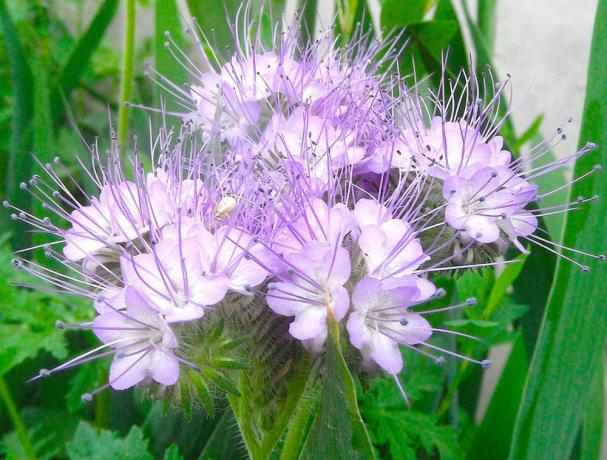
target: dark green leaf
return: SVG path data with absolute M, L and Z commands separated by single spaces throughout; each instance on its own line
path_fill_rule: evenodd
M 427 10 L 429 2 L 426 0 L 385 0 L 382 5 L 380 22 L 382 27 L 389 31 L 396 27 L 403 27 L 414 23 L 418 23 L 422 21 Z
M 82 35 L 61 70 L 59 81 L 59 88 L 54 91 L 51 102 L 56 118 L 61 111 L 63 97 L 68 98 L 71 92 L 77 85 L 79 80 L 88 66 L 92 56 L 99 46 L 101 41 L 113 19 L 116 13 L 119 0 L 104 0 L 98 9 L 87 29 Z
M 443 460 L 461 459 L 456 432 L 452 427 L 438 425 L 436 420 L 433 416 L 416 411 L 408 410 L 406 404 L 392 379 L 384 378 L 372 381 L 370 388 L 361 398 L 361 409 L 368 424 L 374 443 L 382 452 L 382 458 L 390 458 L 396 460 L 407 459 L 416 460 L 420 458 L 439 458 Z
M 237 0 L 227 0 L 224 2 L 217 2 L 194 0 L 186 0 L 190 12 L 197 20 L 203 33 L 209 41 L 211 46 L 220 59 L 224 61 L 231 55 L 234 44 L 233 34 L 229 26 L 229 21 L 233 21 L 241 2 Z
M 324 376 L 321 403 L 300 457 L 302 460 L 309 459 L 330 458 L 335 460 L 368 459 L 376 458 L 374 453 L 367 430 L 362 420 L 357 404 L 355 383 L 344 359 L 340 346 L 340 336 L 339 327 L 334 317 L 329 314 L 328 323 L 328 335 L 326 347 L 326 361 L 324 367 Z
M 174 58 L 165 46 L 171 40 L 175 43 L 170 45 L 183 48 L 184 44 L 183 29 L 179 13 L 179 9 L 176 0 L 156 0 L 155 19 L 155 65 L 157 70 L 166 78 L 179 87 L 188 81 L 188 76 L 186 71 Z M 174 110 L 179 107 L 172 96 L 166 102 L 166 107 L 169 111 Z M 165 36 L 166 32 L 171 36 Z
M 175 444 L 171 444 L 168 449 L 164 452 L 163 460 L 184 460 L 184 458 L 181 454 L 177 445 Z
M 528 368 L 528 358 L 524 346 L 524 341 L 519 334 L 514 344 L 485 414 L 480 425 L 475 433 L 467 454 L 468 460 L 483 460 L 489 458 L 493 460 L 503 460 L 507 458 L 515 420 Z
M 11 203 L 22 209 L 29 209 L 31 200 L 28 194 L 21 191 L 18 186 L 20 181 L 29 178 L 31 170 L 31 159 L 28 154 L 31 147 L 32 122 L 34 107 L 34 81 L 31 69 L 21 40 L 6 7 L 5 0 L 0 0 L 0 20 L 8 53 L 14 97 L 9 152 L 8 159 L 0 154 L 0 177 L 5 178 L 5 194 Z M 0 229 L 3 233 L 9 230 L 16 231 L 13 240 L 18 246 L 25 242 L 21 228 L 5 225 L 9 222 L 5 216 L 2 220 L 3 225 Z

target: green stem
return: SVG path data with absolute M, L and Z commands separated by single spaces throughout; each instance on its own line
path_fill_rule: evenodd
M 118 141 L 122 150 L 123 157 L 126 150 L 125 145 L 127 141 L 128 131 L 128 117 L 130 109 L 126 104 L 130 99 L 132 95 L 132 89 L 134 57 L 135 17 L 136 13 L 135 0 L 125 0 L 125 19 L 124 42 L 120 92 L 120 101 L 118 125 Z
M 27 429 L 19 413 L 8 386 L 4 378 L 0 376 L 0 397 L 4 404 L 7 410 L 12 422 L 27 459 L 34 460 L 38 459 L 36 455 L 28 434 Z

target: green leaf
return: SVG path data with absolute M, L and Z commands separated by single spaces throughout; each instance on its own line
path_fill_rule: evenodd
M 418 23 L 422 21 L 427 10 L 429 2 L 426 0 L 385 0 L 382 5 L 380 21 L 382 28 L 389 30 L 393 28 L 406 26 L 414 23 Z
M 183 48 L 184 44 L 183 29 L 179 13 L 179 9 L 176 0 L 156 0 L 155 19 L 155 67 L 163 76 L 171 81 L 179 87 L 188 81 L 188 76 L 186 70 L 178 63 L 165 46 L 171 39 L 175 43 L 170 46 L 177 46 Z M 179 105 L 173 97 L 169 97 L 166 102 L 166 107 L 168 111 L 177 109 Z M 161 97 L 157 97 L 157 104 L 159 105 Z M 158 87 L 156 92 L 160 93 L 161 89 Z M 170 38 L 166 36 L 166 33 L 170 34 Z
M 568 198 L 568 187 L 564 186 L 568 183 L 568 175 L 565 168 L 560 168 L 547 174 L 541 175 L 534 179 L 534 182 L 538 187 L 539 194 L 545 194 L 558 188 L 562 188 L 560 191 L 554 192 L 542 199 L 541 206 L 548 208 L 565 203 Z M 552 240 L 559 240 L 562 235 L 562 230 L 566 214 L 564 213 L 557 213 L 542 217 Z M 539 159 L 533 162 L 531 167 L 536 168 L 559 159 L 551 148 Z M 533 144 L 535 145 L 546 141 L 538 134 L 533 137 Z
M 464 13 L 475 50 L 478 73 L 484 73 L 487 68 L 495 70 L 488 45 L 483 34 L 475 22 L 473 21 L 468 8 L 468 2 L 462 2 Z M 505 140 L 508 146 L 516 144 L 516 137 L 512 121 L 509 117 L 505 120 L 501 130 L 501 134 Z M 506 102 L 503 94 L 500 101 L 499 113 L 501 118 L 506 115 Z
M 591 394 L 585 412 L 582 430 L 582 442 L 580 460 L 600 460 L 603 448 L 603 443 L 604 411 L 596 409 L 601 408 L 601 404 L 605 399 L 605 363 L 602 356 L 595 365 L 595 376 L 592 382 L 591 389 Z
M 607 310 L 604 305 L 604 287 L 607 283 L 607 270 L 593 259 L 588 263 L 591 273 L 585 273 L 567 261 L 559 260 L 556 274 L 537 345 L 531 364 L 522 402 L 515 427 L 510 458 L 514 460 L 568 458 L 572 450 L 591 393 L 583 390 L 593 380 L 596 362 L 603 357 L 605 338 L 607 334 Z M 607 166 L 607 85 L 604 76 L 607 71 L 607 0 L 601 0 L 597 9 L 590 61 L 583 121 L 580 137 L 582 143 L 591 140 L 601 146 L 597 152 L 577 160 L 574 176 L 578 176 L 597 163 Z M 602 255 L 607 252 L 607 242 L 603 231 L 607 217 L 607 204 L 600 203 L 567 215 L 564 244 Z M 607 195 L 607 181 L 602 177 L 592 176 L 572 186 L 571 196 Z
M 379 378 L 372 381 L 369 389 L 361 398 L 361 410 L 366 420 L 374 443 L 382 453 L 382 458 L 391 458 L 395 460 L 407 459 L 416 460 L 420 458 L 439 458 L 443 460 L 453 460 L 463 458 L 459 450 L 456 430 L 452 427 L 439 425 L 435 417 L 431 415 L 408 409 L 393 379 Z
M 492 318 L 494 312 L 499 306 L 508 290 L 521 273 L 527 258 L 527 254 L 520 254 L 514 260 L 518 262 L 507 264 L 500 275 L 497 279 L 491 290 L 483 316 L 486 318 Z
M 469 53 L 464 42 L 461 25 L 454 8 L 451 0 L 439 0 L 434 17 L 435 20 L 447 20 L 457 24 L 457 30 L 451 41 L 449 48 L 449 60 L 447 64 L 448 68 L 452 69 L 452 73 L 456 73 L 462 69 L 466 70 L 469 69 Z
M 477 7 L 477 17 L 478 27 L 487 45 L 487 49 L 492 53 L 495 39 L 496 8 L 497 0 L 479 0 Z
M 221 390 L 239 397 L 240 393 L 233 383 L 230 380 L 230 379 L 221 372 L 213 368 L 209 367 L 204 367 L 201 371 L 202 375 L 209 380 L 214 384 Z
M 52 95 L 51 105 L 53 108 L 56 122 L 61 110 L 63 97 L 68 98 L 71 92 L 77 85 L 82 75 L 89 64 L 93 55 L 99 46 L 101 41 L 113 19 L 116 13 L 119 0 L 104 0 L 98 9 L 94 17 L 91 21 L 87 29 L 82 35 L 63 66 L 59 78 L 59 88 L 54 91 Z
M 228 21 L 232 21 L 235 17 L 241 2 L 237 0 L 227 0 L 223 2 L 218 2 L 194 0 L 185 0 L 192 16 L 196 18 L 201 29 L 204 34 L 209 41 L 211 46 L 220 59 L 224 62 L 232 55 L 232 49 L 234 46 L 234 38 L 230 29 Z M 210 54 L 209 59 L 214 59 Z
M 540 128 L 543 121 L 544 116 L 545 115 L 541 114 L 536 117 L 525 131 L 518 137 L 516 141 L 511 147 L 513 151 L 519 151 L 524 145 L 533 140 L 540 135 Z
M 176 444 L 171 444 L 168 449 L 164 452 L 163 460 L 184 460 L 184 458 L 181 454 L 179 448 Z
M 139 427 L 133 426 L 126 437 L 121 438 L 115 433 L 104 430 L 98 431 L 92 426 L 85 422 L 80 422 L 72 440 L 66 445 L 68 456 L 71 460 L 113 460 L 117 459 L 126 460 L 153 460 L 153 456 L 148 451 L 148 441 L 144 438 L 143 433 Z
M 503 370 L 500 378 L 492 396 L 489 405 L 480 425 L 474 434 L 473 439 L 465 457 L 470 460 L 483 460 L 489 458 L 493 460 L 503 460 L 507 458 L 518 407 L 521 398 L 528 367 L 528 359 L 522 336 L 518 335 Z
M 238 436 L 236 423 L 233 414 L 228 408 L 215 425 L 199 457 L 199 460 L 205 460 L 228 459 L 232 460 L 245 458 L 242 447 L 239 443 L 235 442 Z
M 63 359 L 67 357 L 67 344 L 64 336 L 66 331 L 55 328 L 55 321 L 60 318 L 68 322 L 77 322 L 86 318 L 90 311 L 90 307 L 86 307 L 82 301 L 72 301 L 70 306 L 64 303 L 65 299 L 58 296 L 54 296 L 15 287 L 11 283 L 35 283 L 34 278 L 21 271 L 16 270 L 11 263 L 11 255 L 6 248 L 0 248 L 0 376 L 4 374 L 27 359 L 37 356 L 40 351 L 45 350 L 52 354 L 56 359 Z
M 20 191 L 18 185 L 21 180 L 30 176 L 31 166 L 31 159 L 27 153 L 31 146 L 32 122 L 34 107 L 34 81 L 32 73 L 23 45 L 15 27 L 4 0 L 0 0 L 0 20 L 6 45 L 13 89 L 13 107 L 9 153 L 8 159 L 0 154 L 0 177 L 4 178 L 5 195 L 12 204 L 22 209 L 28 209 L 31 202 L 29 195 Z M 8 219 L 4 218 L 0 228 L 1 232 L 18 230 L 12 238 L 15 243 L 20 244 L 23 237 L 20 227 L 16 229 L 14 225 L 8 225 Z
M 366 459 L 375 458 L 373 448 L 366 428 L 362 420 L 357 403 L 355 383 L 342 354 L 340 343 L 340 333 L 338 324 L 333 316 L 329 314 L 328 321 L 328 332 L 322 394 L 319 410 L 313 423 L 301 454 L 300 459 L 311 459 L 330 458 L 335 460 Z
M 313 42 L 317 16 L 317 10 L 318 0 L 298 0 L 298 7 L 301 12 L 301 32 L 300 36 L 301 44 L 305 46 Z

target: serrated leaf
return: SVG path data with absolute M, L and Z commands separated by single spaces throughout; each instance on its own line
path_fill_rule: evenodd
M 32 277 L 15 269 L 10 262 L 12 255 L 5 247 L 0 247 L 0 376 L 25 360 L 37 356 L 40 351 L 44 350 L 50 352 L 56 359 L 63 359 L 67 357 L 67 344 L 65 340 L 65 331 L 55 328 L 55 321 L 60 318 L 70 322 L 76 322 L 87 317 L 90 311 L 81 301 L 75 301 L 68 305 L 59 300 L 59 296 L 48 295 L 16 287 L 10 284 L 21 282 L 33 282 Z
M 463 459 L 457 440 L 457 433 L 452 427 L 439 425 L 433 416 L 408 409 L 396 385 L 390 378 L 375 379 L 371 384 L 369 389 L 361 398 L 361 409 L 368 424 L 375 445 L 388 455 L 382 458 L 400 459 L 437 458 L 445 460 Z
M 144 438 L 143 433 L 139 427 L 133 426 L 126 437 L 122 438 L 115 433 L 104 430 L 99 431 L 89 424 L 85 422 L 80 422 L 72 440 L 66 446 L 68 457 L 72 460 L 113 460 L 117 459 L 126 460 L 153 460 L 153 456 L 148 451 L 148 441 Z

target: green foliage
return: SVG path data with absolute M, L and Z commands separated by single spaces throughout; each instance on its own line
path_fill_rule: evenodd
M 328 332 L 324 370 L 324 377 L 319 409 L 311 427 L 299 458 L 304 459 L 332 458 L 337 460 L 358 459 L 371 459 L 375 457 L 368 433 L 360 414 L 356 398 L 356 387 L 341 350 L 339 327 L 334 317 L 330 314 L 328 318 Z
M 65 337 L 65 331 L 57 329 L 54 324 L 59 317 L 68 322 L 82 320 L 88 317 L 90 310 L 87 304 L 79 299 L 72 301 L 62 296 L 24 289 L 16 289 L 12 284 L 19 283 L 41 283 L 35 279 L 22 272 L 16 271 L 11 262 L 12 256 L 6 247 L 1 247 L 0 253 L 0 376 L 4 374 L 27 359 L 36 357 L 42 350 L 48 352 L 57 359 L 65 359 L 67 355 L 67 343 Z
M 0 423 L 0 453 L 10 459 L 32 458 L 243 459 L 279 458 L 285 460 L 304 458 L 490 459 L 599 458 L 603 418 L 599 408 L 604 391 L 602 346 L 607 331 L 605 311 L 601 304 L 605 267 L 590 266 L 598 275 L 582 274 L 568 263 L 559 264 L 554 284 L 555 257 L 537 246 L 522 263 L 509 265 L 498 274 L 492 268 L 438 281 L 452 296 L 427 306 L 436 309 L 475 296 L 478 305 L 455 312 L 435 314 L 432 323 L 481 338 L 480 342 L 437 332 L 432 343 L 475 359 L 485 359 L 494 345 L 505 344 L 512 348 L 484 416 L 476 422 L 479 396 L 483 391 L 480 369 L 468 362 L 449 358 L 444 368 L 409 350 L 404 351 L 406 367 L 401 381 L 413 405 L 407 408 L 395 383 L 389 377 L 358 381 L 359 361 L 340 349 L 345 340 L 333 324 L 325 358 L 306 358 L 299 343 L 278 341 L 274 334 L 285 330 L 284 322 L 255 312 L 240 325 L 228 312 L 221 312 L 225 320 L 208 322 L 198 348 L 185 357 L 200 367 L 200 371 L 183 366 L 180 384 L 159 394 L 168 402 L 151 402 L 147 390 L 105 394 L 92 406 L 82 403 L 81 394 L 104 383 L 109 361 L 94 362 L 48 380 L 23 385 L 41 367 L 48 368 L 91 347 L 91 334 L 67 333 L 54 327 L 56 318 L 70 323 L 91 319 L 90 302 L 13 286 L 34 280 L 11 267 L 9 249 L 0 249 L 0 378 L 3 390 Z M 118 0 L 59 0 L 50 3 L 0 0 L 0 174 L 7 198 L 25 210 L 41 211 L 17 185 L 33 174 L 30 150 L 44 162 L 58 154 L 71 175 L 86 187 L 88 182 L 75 165 L 75 153 L 82 153 L 79 134 L 88 140 L 106 133 L 120 106 L 119 87 L 123 55 L 118 43 L 122 37 L 106 36 L 115 18 L 125 19 Z M 381 2 L 380 29 L 403 34 L 399 70 L 405 78 L 415 69 L 417 78 L 434 90 L 442 72 L 443 56 L 448 48 L 447 76 L 454 77 L 461 69 L 470 70 L 469 56 L 473 55 L 479 73 L 493 65 L 496 1 L 479 0 L 476 17 L 464 1 L 462 23 L 451 0 L 385 0 Z M 188 52 L 181 16 L 196 15 L 200 29 L 224 61 L 232 52 L 233 40 L 224 12 L 234 16 L 241 2 L 186 1 L 189 13 L 176 0 L 128 1 L 139 16 L 130 15 L 130 33 L 137 29 L 138 39 L 127 47 L 132 73 L 123 78 L 123 88 L 132 89 L 129 99 L 147 105 L 159 104 L 160 91 L 143 77 L 143 61 L 151 59 L 161 72 L 179 85 L 189 77 L 165 48 L 165 29 Z M 596 21 L 583 128 L 580 139 L 607 146 L 606 40 L 607 4 L 601 0 Z M 606 219 L 604 205 L 569 216 L 565 243 L 591 252 L 607 253 L 601 230 Z M 358 23 L 372 36 L 376 36 L 366 0 L 337 1 L 340 45 L 345 43 Z M 540 141 L 541 114 L 518 137 L 509 121 L 500 131 L 515 154 Z M 320 1 L 297 2 L 303 8 L 304 42 L 311 42 Z M 141 133 L 147 128 L 148 112 L 123 110 L 122 137 L 127 138 L 126 125 Z M 261 15 L 261 38 L 265 44 L 286 2 L 268 1 L 272 14 Z M 606 194 L 605 180 L 593 177 L 574 186 L 571 196 Z M 12 232 L 13 242 L 39 241 L 3 215 L 1 233 Z M 538 179 L 540 193 L 565 185 L 565 177 L 559 171 Z M 597 162 L 606 166 L 605 149 L 578 162 L 576 174 L 581 174 Z M 542 224 L 554 239 L 560 235 L 564 214 L 548 216 Z M 566 189 L 543 200 L 543 207 L 563 202 Z M 139 25 L 145 17 L 153 17 L 153 28 Z M 251 11 L 255 19 L 261 0 L 255 0 Z M 467 48 L 464 36 L 470 37 L 472 50 Z M 107 423 L 112 431 L 95 429 Z M 551 151 L 541 161 L 556 158 Z M 225 329 L 242 332 L 237 337 Z
M 450 460 L 463 459 L 463 455 L 459 449 L 457 439 L 457 433 L 453 427 L 438 424 L 436 417 L 432 415 L 407 408 L 406 404 L 394 381 L 388 378 L 374 379 L 369 389 L 362 398 L 360 404 L 374 444 L 382 454 L 380 458 L 416 460 L 421 455 L 432 458 L 436 455 L 442 460 Z M 409 391 L 410 385 L 406 385 L 411 398 L 415 393 Z
M 116 433 L 104 430 L 99 431 L 89 424 L 81 422 L 76 430 L 73 440 L 68 443 L 66 447 L 68 456 L 72 460 L 81 460 L 85 459 L 96 460 L 113 460 L 119 458 L 125 460 L 153 460 L 152 455 L 148 451 L 148 441 L 144 438 L 142 430 L 135 426 L 131 428 L 127 436 L 123 438 L 119 437 Z

